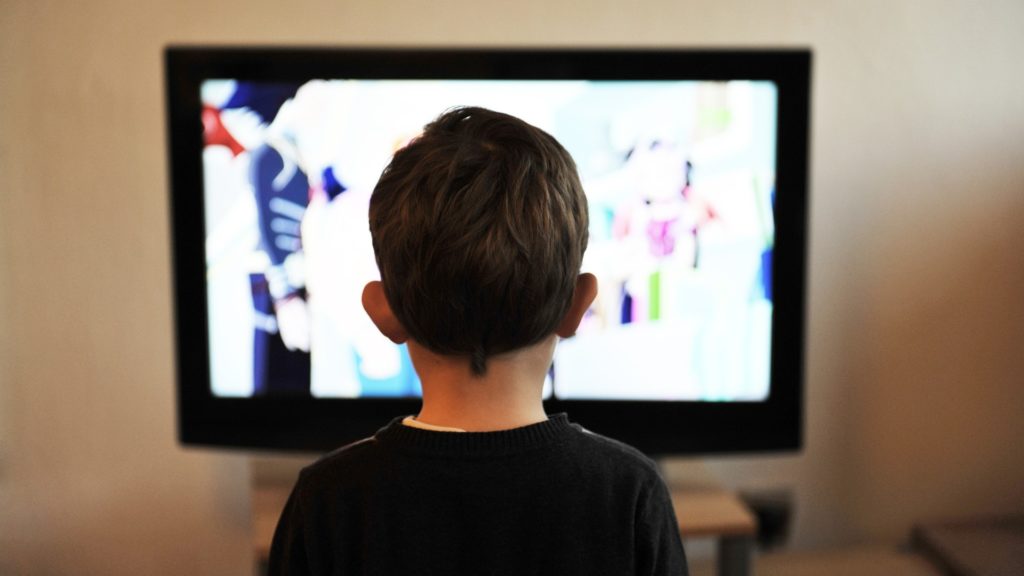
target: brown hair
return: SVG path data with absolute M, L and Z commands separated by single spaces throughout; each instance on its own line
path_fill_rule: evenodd
M 489 356 L 535 344 L 554 332 L 569 309 L 588 238 L 587 203 L 571 156 L 551 135 L 510 115 L 474 107 L 450 109 L 425 127 L 423 134 L 395 154 L 376 185 L 370 203 L 370 229 L 385 295 L 394 313 L 413 340 L 439 354 L 469 356 L 474 374 L 484 374 Z

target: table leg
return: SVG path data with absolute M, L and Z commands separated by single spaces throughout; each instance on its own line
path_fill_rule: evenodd
M 754 539 L 750 536 L 720 537 L 718 544 L 717 556 L 718 576 L 751 576 L 751 570 Z

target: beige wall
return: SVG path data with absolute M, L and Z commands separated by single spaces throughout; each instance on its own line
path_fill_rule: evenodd
M 1017 440 L 1024 437 L 1024 117 L 1024 78 L 1016 72 L 1024 47 L 1019 28 L 1024 21 L 1024 5 L 919 2 L 831 3 L 784 36 L 815 48 L 814 133 L 812 186 L 810 311 L 807 371 L 807 449 L 800 458 L 712 461 L 712 468 L 734 485 L 794 485 L 799 493 L 796 541 L 804 546 L 840 540 L 865 541 L 905 537 L 910 522 L 936 516 L 1024 511 L 1024 455 Z
M 168 42 L 382 44 L 800 45 L 815 49 L 808 375 L 807 450 L 800 456 L 710 459 L 707 466 L 731 486 L 791 486 L 799 496 L 795 541 L 801 548 L 902 537 L 915 519 L 947 514 L 1024 511 L 1024 459 L 1017 444 L 1024 435 L 1024 80 L 1018 71 L 1024 48 L 1024 3 L 867 1 L 863 2 L 620 1 L 416 2 L 411 0 L 275 2 L 124 1 L 62 2 L 0 0 L 0 444 L 0 574 L 246 574 L 248 462 L 241 454 L 179 449 L 174 440 L 170 284 L 160 49 Z

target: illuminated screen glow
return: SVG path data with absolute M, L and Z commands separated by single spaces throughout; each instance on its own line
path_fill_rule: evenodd
M 318 80 L 296 85 L 218 80 L 202 83 L 204 139 L 203 168 L 212 393 L 220 397 L 302 394 L 318 397 L 416 397 L 421 390 L 407 352 L 380 335 L 360 307 L 362 286 L 378 277 L 367 224 L 369 195 L 392 154 L 442 111 L 458 105 L 481 106 L 512 114 L 554 135 L 574 157 L 589 201 L 590 241 L 582 269 L 598 276 L 599 294 L 575 337 L 560 342 L 544 396 L 565 399 L 760 401 L 769 396 L 772 303 L 773 205 L 776 159 L 777 87 L 768 81 L 610 81 Z

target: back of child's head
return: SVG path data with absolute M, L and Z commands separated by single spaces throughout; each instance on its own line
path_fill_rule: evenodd
M 514 117 L 485 109 L 468 107 L 449 110 L 426 126 L 422 134 L 396 153 L 374 189 L 370 205 L 370 231 L 386 299 L 411 339 L 438 354 L 467 357 L 475 374 L 484 374 L 488 357 L 535 344 L 554 333 L 569 308 L 588 237 L 587 203 L 571 156 L 551 135 Z

